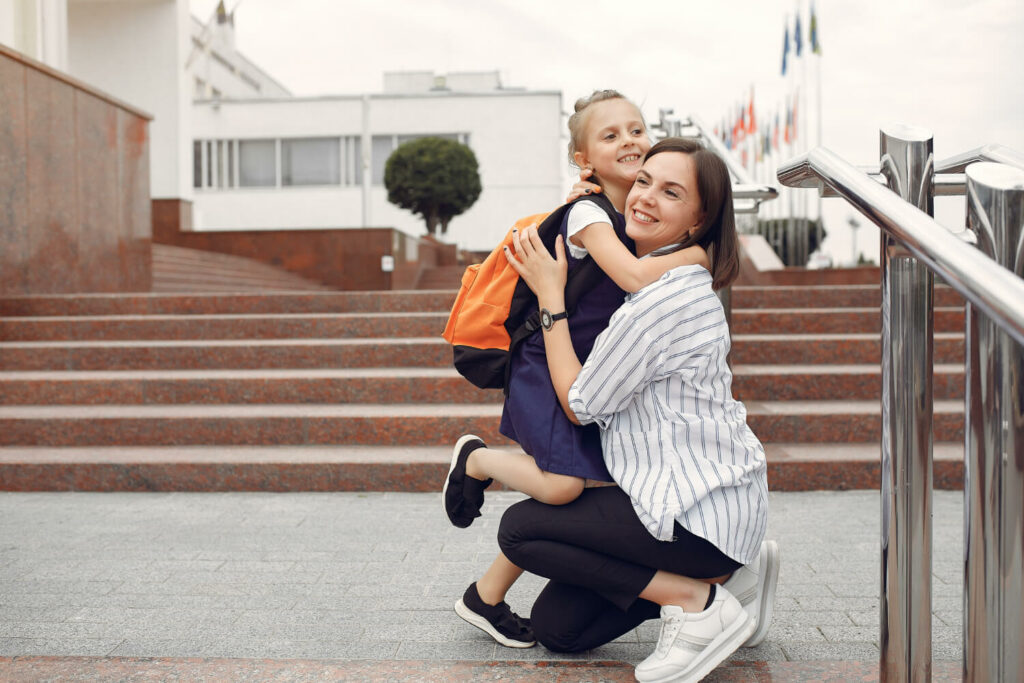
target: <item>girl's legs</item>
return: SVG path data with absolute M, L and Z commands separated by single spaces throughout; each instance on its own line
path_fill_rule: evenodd
M 584 489 L 584 482 L 582 478 L 543 471 L 537 465 L 533 457 L 524 453 L 486 448 L 478 448 L 469 454 L 466 465 L 466 475 L 478 480 L 495 479 L 509 487 L 526 494 L 538 501 L 552 505 L 563 505 L 576 499 Z

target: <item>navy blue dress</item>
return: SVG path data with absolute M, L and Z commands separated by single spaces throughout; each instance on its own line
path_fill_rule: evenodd
M 553 388 L 546 360 L 543 330 L 539 329 L 515 349 L 510 360 L 509 393 L 505 400 L 499 429 L 501 434 L 516 441 L 526 453 L 530 454 L 543 471 L 602 481 L 613 481 L 603 461 L 599 429 L 596 424 L 574 425 L 565 415 Z M 603 275 L 598 284 L 579 299 L 576 309 L 569 317 L 571 340 L 581 364 L 587 360 L 598 335 L 607 327 L 611 315 L 623 304 L 625 293 L 607 275 Z M 616 214 L 613 227 L 620 240 L 635 254 L 635 244 L 626 236 L 623 216 Z M 566 238 L 568 211 L 560 228 L 562 236 Z M 570 269 L 578 262 L 566 249 Z

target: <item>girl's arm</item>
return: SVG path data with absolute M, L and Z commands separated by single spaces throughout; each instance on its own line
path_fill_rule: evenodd
M 704 249 L 696 245 L 666 255 L 639 259 L 621 242 L 611 225 L 607 223 L 593 223 L 574 234 L 574 240 L 584 247 L 602 270 L 622 289 L 628 292 L 636 292 L 655 281 L 667 271 L 680 266 L 698 264 L 710 270 L 710 263 Z
M 557 259 L 553 259 L 541 242 L 535 228 L 531 227 L 513 235 L 514 255 L 506 246 L 505 254 L 510 264 L 538 297 L 538 306 L 554 314 L 565 311 L 564 291 L 566 282 L 567 262 L 563 240 L 560 235 L 556 238 L 555 249 Z M 581 424 L 568 405 L 568 392 L 582 367 L 571 342 L 568 320 L 562 319 L 555 322 L 550 330 L 543 330 L 547 363 L 555 392 L 568 419 L 575 424 Z

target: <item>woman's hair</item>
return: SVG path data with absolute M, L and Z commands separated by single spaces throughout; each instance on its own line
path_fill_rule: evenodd
M 569 136 L 568 151 L 568 157 L 571 164 L 576 165 L 574 154 L 583 148 L 584 126 L 586 115 L 586 111 L 590 106 L 599 102 L 615 99 L 629 100 L 616 90 L 606 89 L 604 90 L 595 90 L 591 95 L 578 99 L 574 106 L 574 112 L 568 119 Z M 641 119 L 646 130 L 646 124 L 643 120 L 641 115 Z
M 738 240 L 736 233 L 731 176 L 723 160 L 715 153 L 708 149 L 696 138 L 669 137 L 658 142 L 647 152 L 644 161 L 662 152 L 676 152 L 686 154 L 694 161 L 698 192 L 701 200 L 702 222 L 699 230 L 684 241 L 682 248 L 698 244 L 708 253 L 713 281 L 713 289 L 718 290 L 728 286 L 735 280 L 739 272 Z

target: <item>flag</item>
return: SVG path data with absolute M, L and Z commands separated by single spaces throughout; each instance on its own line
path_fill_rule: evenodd
M 809 37 L 811 45 L 811 49 L 814 54 L 821 55 L 821 46 L 818 37 L 817 22 L 815 10 L 813 2 L 811 2 L 810 17 Z
M 792 126 L 793 122 L 792 113 L 788 99 L 787 98 L 786 107 L 786 118 L 784 134 L 784 140 L 788 145 L 792 140 Z
M 751 85 L 750 101 L 749 99 L 747 122 L 747 133 L 753 133 L 757 131 L 757 125 L 754 110 L 754 89 Z
M 789 51 L 789 32 L 788 23 L 787 21 L 784 31 L 784 41 L 782 57 L 782 63 L 781 72 L 782 76 L 786 76 L 787 66 L 787 59 Z
M 792 136 L 795 141 L 798 129 L 797 124 L 797 112 L 799 100 L 799 92 L 798 90 L 793 94 L 792 117 L 792 122 L 793 132 Z
M 775 150 L 779 150 L 779 131 L 780 125 L 779 114 L 780 113 L 776 112 L 772 136 L 772 146 Z
M 802 51 L 802 36 L 800 16 L 798 11 L 796 18 L 794 33 L 795 56 L 800 58 Z

